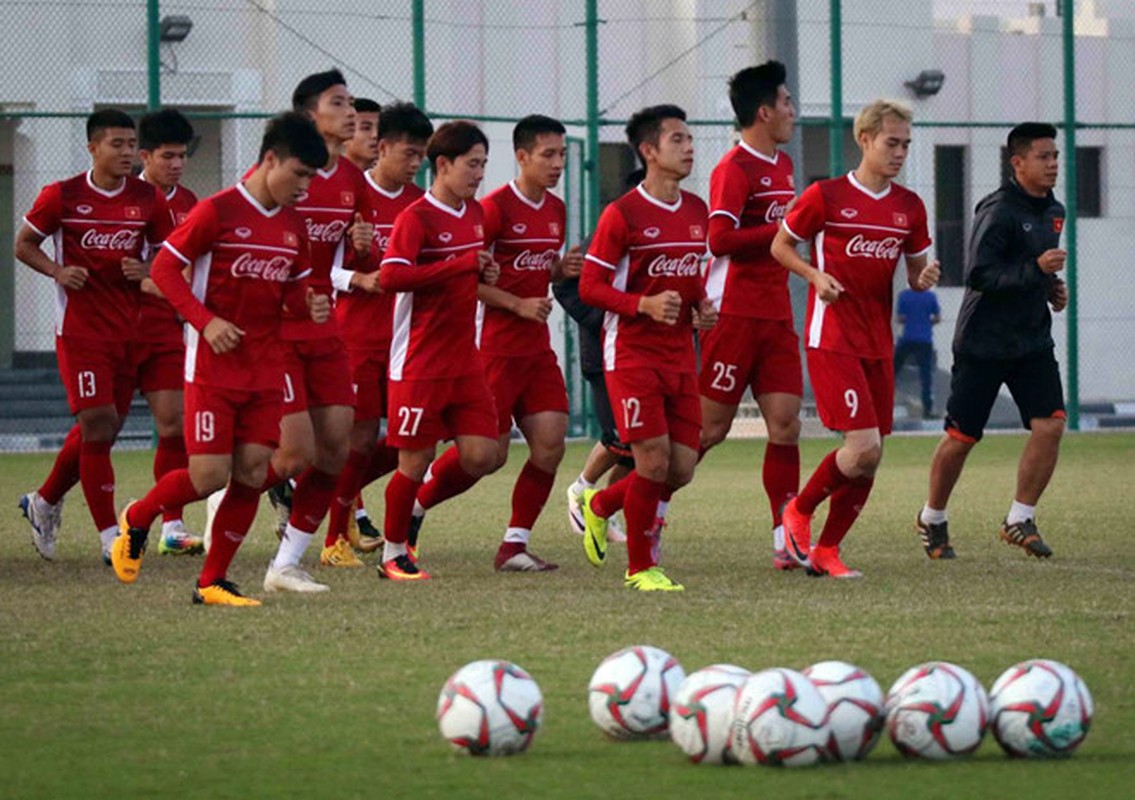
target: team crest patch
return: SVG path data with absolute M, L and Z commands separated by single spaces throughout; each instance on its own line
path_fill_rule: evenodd
M 689 231 L 690 229 L 690 235 L 692 239 L 699 240 L 704 238 L 704 234 L 702 226 L 698 225 L 691 225 Z
M 133 220 L 139 220 L 142 216 L 141 208 L 137 206 L 127 206 L 125 209 L 125 218 Z
M 176 224 L 179 225 L 183 223 L 188 218 L 188 214 L 180 212 L 176 214 Z
M 355 204 L 355 194 L 351 191 L 342 191 L 340 194 L 341 205 L 349 207 L 353 207 Z
M 299 243 L 299 239 L 296 234 L 286 231 L 284 234 L 284 241 L 285 245 L 293 247 L 298 247 Z
M 483 239 L 484 235 L 483 226 L 479 224 L 474 226 L 474 230 L 475 234 L 478 238 Z
M 560 236 L 561 231 L 559 223 L 555 222 L 551 222 L 549 225 L 549 231 L 551 235 L 556 237 Z
M 1056 233 L 1062 233 L 1064 226 L 1064 218 L 1058 217 L 1053 218 L 1053 231 Z
M 795 188 L 794 176 L 790 173 L 787 177 L 787 185 L 791 188 Z
M 906 214 L 900 213 L 894 213 L 893 218 L 894 224 L 901 227 L 906 227 L 908 224 L 908 218 Z

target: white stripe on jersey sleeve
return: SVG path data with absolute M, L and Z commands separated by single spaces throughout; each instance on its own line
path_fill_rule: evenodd
M 612 264 L 601 259 L 591 254 L 587 254 L 584 260 L 590 260 L 610 270 L 616 270 L 618 269 L 617 265 Z

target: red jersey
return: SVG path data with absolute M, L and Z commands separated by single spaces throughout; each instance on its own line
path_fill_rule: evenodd
M 519 297 L 547 297 L 552 267 L 563 251 L 566 208 L 562 200 L 548 192 L 539 203 L 534 203 L 522 194 L 513 181 L 491 193 L 482 200 L 485 216 L 485 239 L 501 269 L 497 287 Z M 508 310 L 485 306 L 478 347 L 483 354 L 503 356 L 535 355 L 551 348 L 547 323 L 523 319 Z
M 350 288 L 350 278 L 353 272 L 371 273 L 378 271 L 396 219 L 401 212 L 425 194 L 421 188 L 413 184 L 404 185 L 394 192 L 388 192 L 376 183 L 368 172 L 364 176 L 368 198 L 366 205 L 370 212 L 369 220 L 375 227 L 375 235 L 370 254 L 365 258 L 355 257 L 346 267 L 333 270 L 332 281 L 336 290 L 336 312 L 342 336 L 349 348 L 356 351 L 389 353 L 392 337 L 394 294 L 385 292 L 373 293 L 354 291 Z
M 184 338 L 184 327 L 181 319 L 166 300 L 143 292 L 141 303 L 141 308 L 137 332 L 140 340 L 148 342 L 182 342 Z M 165 197 L 173 217 L 175 227 L 183 223 L 198 200 L 195 194 L 183 186 L 177 185 Z
M 812 265 L 838 280 L 846 288 L 837 301 L 829 305 L 820 301 L 814 289 L 810 286 L 806 325 L 806 346 L 872 359 L 893 358 L 891 315 L 894 272 L 900 256 L 919 256 L 928 252 L 931 245 L 924 202 L 913 192 L 893 182 L 879 194 L 869 191 L 850 173 L 844 177 L 820 181 L 807 188 L 783 222 L 788 233 L 798 241 L 812 240 Z
M 167 299 L 190 324 L 186 337 L 186 382 L 221 388 L 247 390 L 281 389 L 283 385 L 283 352 L 279 339 L 285 302 L 290 309 L 305 308 L 308 249 L 303 218 L 291 208 L 279 207 L 266 211 L 241 183 L 201 201 L 169 238 L 155 260 L 152 273 Z M 238 348 L 217 356 L 199 333 L 214 316 L 223 318 L 245 331 Z M 190 285 L 186 285 L 181 273 L 185 264 L 191 267 Z
M 475 254 L 484 248 L 484 215 L 480 204 L 473 200 L 466 201 L 460 210 L 448 207 L 428 192 L 397 216 L 382 263 L 384 275 L 396 275 L 399 265 L 413 271 L 437 276 L 427 285 L 419 285 L 409 291 L 399 288 L 395 303 L 389 377 L 391 381 L 452 378 L 480 372 L 482 368 L 475 341 L 478 274 Z
M 354 250 L 345 232 L 353 223 L 356 211 L 366 220 L 372 215 L 366 207 L 367 190 L 362 172 L 345 157 L 340 157 L 329 171 L 320 169 L 310 183 L 308 191 L 293 208 L 305 219 L 311 255 L 311 277 L 308 284 L 318 293 L 331 295 L 332 291 L 331 272 L 336 267 L 342 268 Z M 321 325 L 313 322 L 303 308 L 286 316 L 282 334 L 284 339 L 293 341 L 339 336 L 334 314 L 329 322 Z
M 705 296 L 701 265 L 706 253 L 707 206 L 699 197 L 683 190 L 675 204 L 666 204 L 650 195 L 641 184 L 612 203 L 603 211 L 585 259 L 598 267 L 613 271 L 612 288 L 632 296 L 655 295 L 666 290 L 679 291 L 683 301 L 678 323 L 672 326 L 656 322 L 646 315 L 624 316 L 607 309 L 604 321 L 604 364 L 607 371 L 623 368 L 644 368 L 689 372 L 696 370 L 692 330 L 692 306 Z
M 771 243 L 788 206 L 795 195 L 792 159 L 779 150 L 772 159 L 741 142 L 724 156 L 712 172 L 710 184 L 710 217 L 720 215 L 730 218 L 738 228 L 768 227 L 768 245 L 747 252 L 713 257 L 708 270 L 707 293 L 721 312 L 740 317 L 791 321 L 792 315 L 787 272 L 770 254 Z
M 97 187 L 87 172 L 43 188 L 24 221 L 41 236 L 53 238 L 55 262 L 61 265 L 83 267 L 90 271 L 85 285 L 76 291 L 57 286 L 57 334 L 116 341 L 128 341 L 135 338 L 142 295 L 139 282 L 126 280 L 120 263 L 124 257 L 144 260 L 146 248 L 159 246 L 172 229 L 172 219 L 165 199 L 157 188 L 137 178 L 127 177 L 118 189 L 108 192 Z

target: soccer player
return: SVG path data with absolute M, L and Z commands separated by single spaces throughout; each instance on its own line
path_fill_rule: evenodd
M 915 524 L 930 558 L 954 558 L 948 535 L 947 504 L 969 453 L 980 439 L 1001 385 L 1007 385 L 1030 435 L 1020 459 L 1015 496 L 999 533 L 1001 539 L 1040 559 L 1053 555 L 1036 526 L 1036 507 L 1055 469 L 1065 418 L 1063 392 L 1051 332 L 1051 311 L 1061 312 L 1069 301 L 1066 285 L 1056 276 L 1065 266 L 1067 253 L 1058 246 L 1066 211 L 1053 194 L 1059 168 L 1055 127 L 1044 123 L 1024 123 L 1011 130 L 1007 141 L 1014 177 L 977 204 L 965 271 L 965 292 L 953 342 L 954 360 L 945 431 L 932 460 L 928 499 Z
M 761 476 L 773 519 L 773 567 L 784 570 L 798 566 L 785 550 L 780 510 L 797 490 L 800 476 L 799 439 L 803 379 L 798 337 L 794 331 L 787 273 L 768 251 L 785 213 L 795 198 L 793 164 L 789 155 L 777 148 L 791 140 L 796 115 L 786 83 L 786 68 L 775 60 L 740 71 L 730 79 L 730 97 L 741 131 L 741 141 L 723 157 L 711 175 L 709 245 L 713 258 L 708 272 L 707 293 L 721 312 L 717 325 L 702 336 L 700 387 L 702 411 L 702 446 L 706 451 L 726 438 L 745 390 L 750 388 L 768 428 L 768 437 Z
M 513 148 L 520 171 L 516 179 L 487 195 L 481 202 L 485 212 L 485 240 L 501 272 L 495 285 L 480 284 L 477 294 L 484 307 L 478 345 L 497 411 L 499 452 L 492 472 L 506 464 L 514 418 L 529 447 L 529 456 L 513 488 L 511 518 L 494 560 L 497 571 L 552 571 L 558 567 L 527 550 L 532 529 L 549 496 L 563 455 L 568 419 L 568 404 L 565 382 L 550 341 L 547 320 L 553 304 L 547 293 L 551 282 L 578 277 L 583 262 L 578 245 L 563 253 L 567 209 L 562 200 L 548 192 L 558 184 L 566 159 L 565 128 L 556 119 L 534 114 L 519 120 L 513 131 Z M 414 548 L 423 512 L 471 487 L 477 480 L 462 469 L 458 450 L 452 446 L 430 467 L 430 478 L 418 493 L 410 544 Z
M 498 459 L 497 414 L 476 347 L 477 284 L 495 282 L 500 270 L 485 248 L 484 212 L 473 198 L 483 177 L 488 154 L 488 139 L 477 126 L 463 120 L 442 125 L 429 140 L 427 152 L 435 177 L 429 192 L 397 216 L 378 275 L 382 291 L 397 292 L 389 374 L 388 443 L 399 449 L 399 464 L 387 486 L 384 530 L 386 538 L 379 575 L 392 580 L 422 580 L 430 578 L 409 551 L 407 541 L 416 495 L 440 440 L 454 438 L 461 470 L 475 480 L 490 471 Z
M 379 120 L 377 165 L 365 175 L 375 235 L 370 254 L 332 272 L 332 281 L 337 291 L 336 313 L 348 350 L 357 397 L 350 452 L 341 474 L 330 510 L 325 546 L 333 546 L 338 539 L 348 535 L 352 502 L 364 486 L 398 467 L 398 452 L 378 437 L 380 422 L 387 414 L 387 382 L 393 326 L 394 294 L 383 292 L 379 284 L 379 267 L 397 216 L 425 193 L 413 183 L 426 153 L 427 143 L 434 126 L 422 111 L 409 102 L 387 106 Z M 360 537 L 360 550 L 369 551 L 382 545 L 378 537 Z
M 706 253 L 707 206 L 698 196 L 681 190 L 679 183 L 693 171 L 693 141 L 683 109 L 670 105 L 649 107 L 633 115 L 626 128 L 630 145 L 647 170 L 643 182 L 604 209 L 589 247 L 579 289 L 584 302 L 605 310 L 604 369 L 621 440 L 631 445 L 636 469 L 625 479 L 601 491 L 584 491 L 585 553 L 594 566 L 604 563 L 607 549 L 606 518 L 622 507 L 626 523 L 628 558 L 625 586 L 643 591 L 682 591 L 684 587 L 667 576 L 658 563 L 653 531 L 660 502 L 691 480 L 697 460 L 701 428 L 692 322 L 695 312 L 712 322 L 717 312 L 705 294 L 700 265 Z
M 344 154 L 360 171 L 365 172 L 373 168 L 379 156 L 379 129 L 381 106 L 375 101 L 365 98 L 354 98 L 356 121 L 355 133 L 344 148 Z
M 149 270 L 144 260 L 146 248 L 158 246 L 172 230 L 172 218 L 163 193 L 152 185 L 131 176 L 137 143 L 134 121 L 122 111 L 108 108 L 89 115 L 86 126 L 92 169 L 43 188 L 16 236 L 15 257 L 31 268 L 53 279 L 57 285 L 57 355 L 71 410 L 78 420 L 79 435 L 70 437 L 70 450 L 61 453 L 44 486 L 21 499 L 21 506 L 33 529 L 33 543 L 43 559 L 54 560 L 64 494 L 74 483 L 76 448 L 79 479 L 100 539 L 104 561 L 116 534 L 113 467 L 110 452 L 135 390 L 132 348 L 142 296 L 140 285 Z M 49 258 L 40 247 L 49 236 L 54 240 L 54 258 Z
M 891 318 L 893 276 L 900 257 L 905 257 L 909 287 L 922 291 L 933 288 L 939 276 L 938 263 L 927 259 L 931 244 L 924 204 L 916 194 L 894 182 L 910 152 L 912 111 L 902 103 L 879 100 L 861 109 L 854 122 L 854 136 L 863 154 L 857 169 L 846 176 L 820 181 L 807 188 L 786 216 L 771 248 L 776 260 L 810 283 L 806 323 L 808 367 L 821 420 L 827 428 L 843 433 L 843 445 L 825 457 L 798 495 L 788 502 L 783 513 L 786 548 L 796 561 L 816 574 L 840 578 L 860 578 L 861 573 L 846 566 L 840 558 L 840 544 L 867 501 L 881 457 L 883 437 L 891 432 L 894 400 L 893 344 Z M 832 504 L 817 545 L 812 549 L 810 525 L 814 509 L 830 495 Z M 796 254 L 796 242 L 812 241 L 812 265 Z
M 272 453 L 280 435 L 285 351 L 280 346 L 281 320 L 302 307 L 316 325 L 330 319 L 330 298 L 307 287 L 308 244 L 304 219 L 291 208 L 305 193 L 317 170 L 326 163 L 327 151 L 323 138 L 304 116 L 290 112 L 270 120 L 262 142 L 258 166 L 240 183 L 200 202 L 169 239 L 154 261 L 152 279 L 189 326 L 185 371 L 188 468 L 167 473 L 145 497 L 126 506 L 120 518 L 120 533 L 112 548 L 113 567 L 120 580 L 130 584 L 138 578 L 150 526 L 165 507 L 193 502 L 228 484 L 215 518 L 211 544 L 192 596 L 194 604 L 257 606 L 259 601 L 245 597 L 227 577 L 227 569 L 255 517 Z

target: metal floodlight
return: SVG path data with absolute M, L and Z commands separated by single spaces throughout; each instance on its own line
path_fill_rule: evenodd
M 942 88 L 945 77 L 941 70 L 922 70 L 915 79 L 904 83 L 919 99 L 936 95 Z
M 171 15 L 161 18 L 159 25 L 159 40 L 164 43 L 175 43 L 184 41 L 192 31 L 193 21 L 186 15 Z

